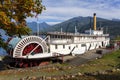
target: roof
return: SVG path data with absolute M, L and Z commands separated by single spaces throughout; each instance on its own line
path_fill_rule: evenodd
M 21 38 L 17 37 L 12 38 L 9 43 L 8 43 L 10 47 L 15 48 L 15 47 L 20 40 L 28 36 L 22 36 Z

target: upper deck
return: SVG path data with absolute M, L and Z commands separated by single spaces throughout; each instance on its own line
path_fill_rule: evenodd
M 79 43 L 84 43 L 91 42 L 102 41 L 109 40 L 109 34 L 90 34 L 84 33 L 86 34 L 76 33 L 72 33 L 58 32 L 50 32 L 46 34 L 50 37 L 48 38 L 50 38 L 49 43 L 54 44 L 64 44 Z

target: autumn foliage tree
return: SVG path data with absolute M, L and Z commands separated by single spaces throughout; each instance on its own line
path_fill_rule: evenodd
M 0 29 L 2 29 L 6 31 L 6 32 L 9 36 L 16 35 L 21 35 L 19 34 L 23 35 L 27 34 L 31 31 L 30 30 L 26 25 L 26 21 L 24 20 L 28 17 L 32 17 L 36 15 L 41 13 L 45 8 L 42 4 L 42 1 L 40 0 L 0 0 Z M 2 40 L 3 39 L 0 39 L 1 42 Z M 1 44 L 0 42 L 0 47 L 1 45 Z

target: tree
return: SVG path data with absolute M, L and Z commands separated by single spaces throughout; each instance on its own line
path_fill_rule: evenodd
M 40 0 L 0 0 L 0 29 L 2 29 L 6 31 L 9 36 L 16 35 L 21 35 L 19 34 L 23 35 L 22 34 L 24 35 L 29 33 L 30 31 L 30 30 L 26 25 L 26 21 L 24 20 L 28 17 L 32 17 L 36 15 L 41 13 L 45 8 L 42 4 L 42 1 Z M 1 39 L 0 39 L 1 42 L 3 40 Z M 0 45 L 2 45 L 1 43 Z

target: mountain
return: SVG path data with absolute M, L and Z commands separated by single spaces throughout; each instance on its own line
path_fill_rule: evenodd
M 120 21 L 120 19 L 113 18 L 112 21 Z
M 62 27 L 63 32 L 70 32 L 74 33 L 75 31 L 75 25 L 76 27 L 78 31 L 78 32 L 83 33 L 84 33 L 84 31 L 91 28 L 92 30 L 93 28 L 93 17 L 89 16 L 87 17 L 77 16 L 79 17 L 75 17 L 70 19 L 58 24 L 54 25 L 51 26 L 46 23 L 45 22 L 41 23 L 38 24 L 39 26 L 40 32 L 47 32 L 56 31 L 60 31 Z M 104 33 L 109 33 L 111 37 L 114 37 L 120 35 L 120 30 L 119 32 L 120 28 L 120 20 L 118 19 L 114 19 L 110 20 L 102 18 L 97 17 L 97 28 L 103 27 L 104 31 Z M 30 22 L 26 24 L 32 29 L 33 33 L 36 32 L 37 32 L 37 24 L 36 22 Z
M 93 17 L 87 16 L 89 17 L 84 17 L 78 16 L 80 17 L 75 17 L 73 18 L 58 24 L 52 26 L 52 28 L 51 26 L 49 30 L 52 31 L 60 31 L 62 27 L 62 30 L 65 32 L 70 32 L 74 33 L 75 29 L 75 25 L 76 27 L 78 31 L 78 32 L 82 33 L 86 30 L 91 28 L 92 30 L 93 28 Z M 103 27 L 104 31 L 104 33 L 109 33 L 111 37 L 112 36 L 116 36 L 120 35 L 120 21 L 119 20 L 115 21 L 117 20 L 110 20 L 97 17 L 97 28 Z
M 39 27 L 40 31 L 46 32 L 47 30 L 48 32 L 48 30 L 51 26 L 44 22 L 42 23 L 39 24 L 40 29 Z
M 39 31 L 42 32 L 46 32 L 50 26 L 49 24 L 48 26 L 48 24 L 44 22 L 42 23 L 32 22 L 28 22 L 27 25 L 32 31 L 33 33 L 37 32 L 37 26 L 39 26 Z
M 90 28 L 91 25 L 92 27 L 93 22 L 93 18 L 89 16 L 88 17 L 84 17 L 78 16 L 80 17 L 76 17 L 68 20 L 59 24 L 57 24 L 51 27 L 53 28 L 50 30 L 54 31 L 57 30 L 55 31 L 60 31 L 60 28 L 63 28 L 63 31 L 66 32 L 74 32 L 75 25 L 80 33 L 81 32 L 82 32 L 86 29 Z M 98 22 L 103 21 L 108 21 L 106 19 L 98 18 L 97 17 L 97 21 L 100 21 Z

